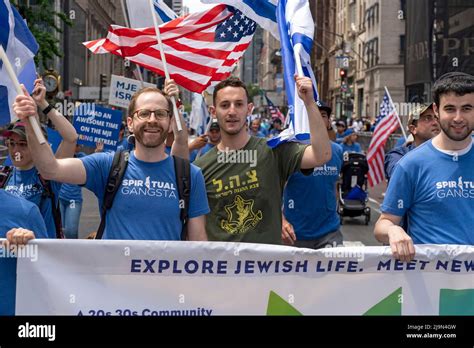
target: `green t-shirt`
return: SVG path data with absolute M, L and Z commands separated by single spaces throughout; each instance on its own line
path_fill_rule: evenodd
M 301 162 L 306 146 L 295 143 L 286 143 L 272 149 L 267 144 L 265 139 L 252 137 L 242 150 L 223 152 L 218 151 L 216 146 L 193 163 L 201 168 L 204 176 L 209 204 L 211 211 L 206 218 L 206 229 L 209 240 L 218 241 L 245 242 L 275 244 L 281 244 L 281 209 L 283 188 L 290 175 L 299 170 Z

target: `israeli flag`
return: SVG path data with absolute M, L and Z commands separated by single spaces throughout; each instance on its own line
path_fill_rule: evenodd
M 36 68 L 34 62 L 34 57 L 38 51 L 39 47 L 34 37 L 30 31 L 27 25 L 14 6 L 11 5 L 9 0 L 0 0 L 0 43 L 3 47 L 20 83 L 24 84 L 28 91 L 31 93 L 34 87 L 34 82 L 36 78 Z M 3 61 L 0 61 L 0 127 L 17 119 L 12 109 L 12 106 L 17 95 L 17 92 L 4 66 Z
M 309 143 L 310 139 L 310 131 L 307 111 L 302 100 L 298 97 L 294 75 L 311 77 L 313 83 L 315 100 L 318 101 L 317 87 L 315 77 L 311 67 L 310 54 L 313 45 L 314 29 L 314 24 L 309 5 L 308 0 L 280 0 L 277 7 L 277 20 L 280 34 L 281 50 L 284 68 L 284 77 L 289 109 L 289 127 L 282 132 L 279 136 L 268 140 L 269 147 L 275 147 L 284 142 L 293 141 Z
M 127 7 L 130 24 L 130 28 L 138 28 L 153 27 L 154 25 L 152 14 L 150 11 L 150 7 L 149 0 L 127 0 Z M 178 17 L 176 13 L 165 4 L 163 0 L 153 0 L 153 5 L 158 15 L 158 25 L 162 24 L 172 20 Z
M 254 21 L 264 29 L 270 32 L 275 38 L 279 40 L 279 31 L 277 21 L 277 16 L 276 16 L 278 0 L 201 0 L 202 3 L 211 4 L 215 4 L 220 3 L 232 6 L 242 12 L 246 16 Z
M 192 110 L 190 115 L 189 124 L 190 128 L 196 130 L 197 136 L 207 133 L 207 125 L 209 117 L 209 114 L 206 102 L 202 95 L 198 93 L 193 93 L 192 98 Z

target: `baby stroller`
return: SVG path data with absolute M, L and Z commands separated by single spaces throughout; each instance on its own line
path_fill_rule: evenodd
M 338 184 L 339 194 L 339 202 L 338 211 L 340 218 L 340 223 L 343 224 L 343 217 L 345 216 L 352 217 L 365 216 L 365 222 L 366 226 L 370 222 L 371 210 L 367 205 L 368 200 L 367 183 L 368 164 L 365 155 L 360 153 L 349 153 L 347 152 L 343 154 L 344 161 L 341 170 L 341 180 Z

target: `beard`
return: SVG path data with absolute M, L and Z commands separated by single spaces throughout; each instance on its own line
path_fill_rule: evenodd
M 164 128 L 158 125 L 154 126 L 144 125 L 134 132 L 135 137 L 137 142 L 147 148 L 155 148 L 161 145 L 166 141 L 168 134 L 168 129 L 164 130 Z M 155 131 L 156 133 L 147 132 L 145 129 Z
M 440 127 L 445 135 L 450 139 L 454 141 L 462 141 L 471 136 L 472 131 L 473 131 L 472 127 L 469 127 L 469 124 L 466 124 L 462 132 L 458 133 L 451 127 L 455 123 L 446 122 L 442 122 L 441 120 L 440 125 Z

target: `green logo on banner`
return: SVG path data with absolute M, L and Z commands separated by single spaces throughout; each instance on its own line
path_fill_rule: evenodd
M 440 289 L 439 315 L 474 315 L 474 289 Z M 367 316 L 376 315 L 385 315 L 400 316 L 402 313 L 402 287 L 400 287 L 376 304 L 363 314 Z M 267 309 L 267 315 L 304 315 L 293 306 L 273 291 L 270 291 Z
M 439 315 L 474 315 L 474 289 L 464 289 L 460 290 L 450 289 L 441 289 L 440 292 Z
M 277 294 L 271 290 L 270 292 L 268 302 L 267 311 L 267 315 L 271 316 L 282 315 L 287 315 L 298 316 L 303 315 L 299 311 Z
M 367 316 L 372 315 L 401 315 L 402 305 L 402 286 L 388 296 L 369 309 L 366 313 L 362 314 Z

